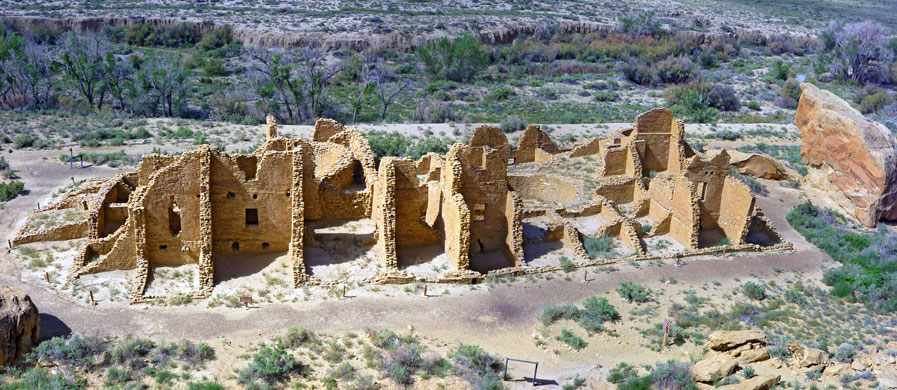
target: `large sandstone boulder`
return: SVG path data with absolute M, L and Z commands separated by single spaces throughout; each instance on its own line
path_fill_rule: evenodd
M 821 90 L 809 83 L 804 83 L 800 85 L 803 92 L 799 102 L 795 122 L 800 130 L 802 141 L 801 156 L 811 169 L 809 179 L 812 184 L 828 189 L 840 191 L 849 204 L 841 204 L 846 210 L 852 210 L 855 218 L 864 225 L 871 227 L 876 225 L 879 220 L 897 220 L 897 144 L 886 127 L 865 117 L 843 100 L 828 91 Z
M 799 367 L 810 367 L 825 364 L 828 362 L 828 356 L 827 352 L 817 349 L 808 347 L 796 342 L 789 342 L 787 345 L 788 350 L 792 355 L 793 361 L 792 365 Z
M 699 382 L 706 382 L 711 383 L 720 380 L 733 372 L 738 366 L 737 362 L 732 358 L 727 355 L 719 354 L 707 358 L 696 363 L 691 369 L 694 379 Z
M 736 384 L 721 386 L 717 389 L 724 390 L 767 390 L 778 384 L 781 379 L 781 375 L 766 375 L 764 376 L 757 376 L 742 382 Z
M 711 349 L 719 351 L 727 351 L 748 343 L 760 343 L 765 344 L 766 340 L 766 335 L 757 330 L 749 329 L 750 330 L 730 331 L 716 331 L 711 333 L 708 337 L 708 345 Z
M 765 179 L 780 180 L 788 178 L 788 174 L 784 165 L 772 158 L 761 154 L 754 154 L 744 153 L 733 150 L 727 150 L 731 157 L 730 162 L 741 174 Z
M 29 296 L 19 289 L 0 285 L 0 366 L 10 363 L 19 357 L 31 351 L 31 347 L 37 340 L 39 332 L 39 313 Z

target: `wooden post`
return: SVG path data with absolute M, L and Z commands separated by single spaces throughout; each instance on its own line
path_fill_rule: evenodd
M 10 249 L 12 248 L 11 241 L 12 240 L 8 240 L 8 248 Z
M 664 336 L 663 341 L 661 347 L 661 351 L 662 353 L 664 349 L 667 344 L 668 339 L 669 329 L 670 326 L 668 321 L 665 317 L 664 319 L 663 328 L 664 332 Z
M 72 183 L 74 186 L 76 184 L 74 178 L 75 177 L 71 177 Z
M 96 301 L 95 301 L 93 293 L 89 289 L 90 300 L 91 298 L 91 304 L 94 306 L 96 306 Z
M 37 210 L 40 211 L 40 204 L 41 203 L 37 202 Z
M 50 277 L 48 272 L 45 272 L 45 278 L 48 284 L 52 283 L 50 281 Z
M 424 286 L 423 294 L 425 298 L 428 298 L 427 289 L 427 287 L 429 286 L 425 285 Z
M 344 284 L 342 294 L 342 298 L 346 298 L 347 290 L 346 284 L 345 286 Z
M 588 272 L 587 270 L 584 270 L 583 279 L 584 282 L 587 282 L 588 280 L 587 276 Z

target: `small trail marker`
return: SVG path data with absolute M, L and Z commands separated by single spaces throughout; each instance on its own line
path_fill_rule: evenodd
M 588 271 L 586 270 L 584 270 L 583 276 L 583 280 L 584 282 L 588 282 Z
M 240 302 L 244 304 L 244 308 L 248 308 L 248 305 L 253 302 L 253 300 L 251 296 L 240 296 L 239 298 Z
M 427 290 L 428 286 L 426 285 L 424 285 L 423 294 L 424 297 L 427 298 L 428 298 L 428 295 Z
M 344 284 L 342 294 L 342 298 L 346 298 L 347 294 L 347 288 Z
M 661 353 L 667 344 L 670 325 L 667 318 L 664 318 L 663 331 L 664 329 L 664 336 L 663 341 L 661 347 Z
M 48 284 L 52 283 L 50 281 L 50 277 L 48 272 L 45 272 L 45 278 Z
M 93 292 L 89 290 L 89 294 L 92 306 L 96 306 L 96 302 L 94 298 Z
M 72 184 L 74 185 L 76 184 L 74 178 L 75 177 L 71 177 Z

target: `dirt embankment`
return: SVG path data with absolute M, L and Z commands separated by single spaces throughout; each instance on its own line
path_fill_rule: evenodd
M 409 51 L 432 40 L 447 36 L 454 36 L 467 29 L 463 26 L 448 27 L 430 32 L 412 33 L 393 31 L 383 33 L 363 32 L 330 33 L 317 31 L 273 30 L 238 25 L 233 27 L 234 35 L 246 45 L 277 48 L 297 48 L 319 43 L 326 51 L 350 50 L 358 52 L 384 49 Z M 33 16 L 8 16 L 0 16 L 0 22 L 21 34 L 29 34 L 42 29 L 50 31 L 73 31 L 77 32 L 98 31 L 105 27 L 127 28 L 148 24 L 159 27 L 185 26 L 200 36 L 226 23 L 175 18 L 113 17 L 71 17 L 57 18 Z M 544 21 L 526 19 L 492 24 L 474 32 L 485 45 L 506 44 L 523 35 L 532 35 L 548 27 Z M 615 28 L 614 24 L 591 22 L 562 20 L 557 25 L 558 32 L 575 34 L 608 33 Z M 680 37 L 702 44 L 721 37 L 736 37 L 749 34 L 753 36 L 767 34 L 753 30 L 737 29 L 730 33 L 707 33 L 684 30 L 676 32 Z

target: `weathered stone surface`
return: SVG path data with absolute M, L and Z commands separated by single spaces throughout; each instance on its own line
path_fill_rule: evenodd
M 780 381 L 781 377 L 780 375 L 767 375 L 763 376 L 757 376 L 748 380 L 735 384 L 718 387 L 718 389 L 725 390 L 767 390 L 774 386 Z
M 731 157 L 730 164 L 736 167 L 741 174 L 765 179 L 780 180 L 788 178 L 787 169 L 779 162 L 768 156 L 760 154 L 753 154 L 743 153 L 732 150 L 727 150 Z
M 761 343 L 765 344 L 766 340 L 766 336 L 761 331 L 750 329 L 752 330 L 728 331 L 720 331 L 712 332 L 708 338 L 708 345 L 711 349 L 719 351 L 726 351 L 747 343 Z
M 739 364 L 746 364 L 768 360 L 770 356 L 766 347 L 762 348 L 754 349 L 743 351 L 736 359 Z
M 795 121 L 800 130 L 802 139 L 801 156 L 811 169 L 810 182 L 824 189 L 840 191 L 848 204 L 841 204 L 846 210 L 852 210 L 855 218 L 861 223 L 869 227 L 875 226 L 879 220 L 897 220 L 897 149 L 894 138 L 885 126 L 867 119 L 843 100 L 828 91 L 821 90 L 811 84 L 803 83 L 801 87 L 803 92 L 797 110 Z
M 808 347 L 796 342 L 791 342 L 786 345 L 793 357 L 793 362 L 792 364 L 798 367 L 810 367 L 827 363 L 828 361 L 828 356 L 827 352 L 817 349 Z
M 0 286 L 0 366 L 8 364 L 25 354 L 31 351 L 32 346 L 36 341 L 39 334 L 39 313 L 29 296 L 19 289 L 6 286 Z
M 696 381 L 711 383 L 721 379 L 732 373 L 738 366 L 737 362 L 732 358 L 724 354 L 720 354 L 705 359 L 695 364 L 691 370 Z
M 845 372 L 849 369 L 850 365 L 846 363 L 838 363 L 828 366 L 824 369 L 823 374 L 827 376 L 839 376 Z
M 890 371 L 886 372 L 883 372 L 876 375 L 879 385 L 884 388 L 893 389 L 897 389 L 897 371 Z

